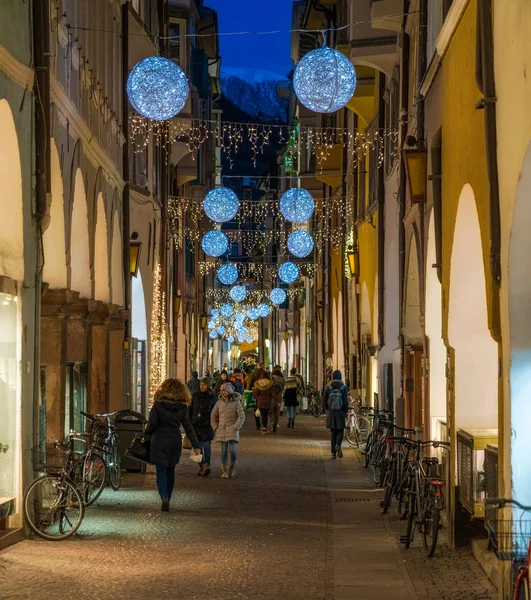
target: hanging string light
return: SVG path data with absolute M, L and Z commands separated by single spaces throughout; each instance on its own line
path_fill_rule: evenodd
M 311 234 L 304 230 L 295 230 L 288 236 L 287 246 L 290 253 L 299 258 L 303 258 L 309 255 L 313 251 L 314 245 L 314 241 Z
M 337 50 L 329 48 L 325 45 L 306 54 L 297 65 L 293 79 L 293 85 L 298 101 L 312 111 L 319 113 L 333 113 L 345 106 L 353 97 L 356 87 L 356 72 L 353 65 L 347 57 Z
M 315 207 L 314 199 L 308 191 L 302 188 L 291 188 L 284 193 L 280 199 L 280 211 L 286 220 L 295 223 L 302 223 L 308 220 L 313 214 Z
M 226 253 L 228 249 L 229 243 L 227 236 L 222 232 L 217 230 L 213 230 L 208 232 L 203 236 L 201 244 L 203 250 L 208 256 L 215 257 L 219 257 Z
M 160 264 L 157 264 L 154 270 L 153 277 L 153 299 L 151 319 L 150 352 L 151 357 L 150 362 L 150 406 L 153 402 L 155 390 L 166 377 L 167 367 L 167 355 L 166 350 L 167 346 L 166 329 L 166 299 L 164 291 L 162 291 L 162 277 Z
M 141 116 L 158 121 L 170 119 L 179 113 L 185 105 L 189 94 L 189 83 L 183 70 L 175 63 L 163 57 L 153 56 L 142 60 L 135 65 L 129 75 L 127 82 L 127 95 L 132 106 Z
M 294 283 L 298 279 L 299 275 L 299 270 L 296 264 L 292 262 L 288 261 L 281 265 L 278 271 L 278 275 L 281 281 L 288 284 Z
M 227 263 L 218 268 L 217 275 L 218 279 L 222 284 L 227 285 L 231 285 L 235 283 L 238 278 L 238 271 L 237 267 L 229 263 Z
M 230 291 L 230 298 L 236 302 L 243 302 L 245 299 L 247 295 L 246 289 L 245 287 L 241 285 L 237 285 L 237 286 L 232 287 Z M 243 315 L 241 315 L 242 317 L 243 319 Z
M 270 299 L 272 303 L 276 305 L 280 305 L 284 303 L 286 299 L 286 293 L 283 289 L 279 288 L 274 288 L 270 293 Z
M 230 188 L 220 187 L 210 191 L 205 198 L 203 204 L 205 213 L 212 221 L 224 223 L 232 220 L 238 212 L 239 208 L 239 200 L 235 193 Z

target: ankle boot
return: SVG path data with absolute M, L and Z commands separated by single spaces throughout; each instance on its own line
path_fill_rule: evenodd
M 229 471 L 229 477 L 234 477 L 236 472 L 237 460 L 237 459 L 233 461 L 231 461 Z
M 228 472 L 228 465 L 224 464 L 222 464 L 222 471 L 221 478 L 227 478 L 229 477 Z
M 292 423 L 292 419 L 290 418 L 288 418 L 287 428 L 290 428 Z
M 206 477 L 211 474 L 211 471 L 209 463 L 205 463 L 204 466 L 203 476 Z
M 295 429 L 295 419 L 293 419 L 291 423 L 291 428 L 294 429 Z
M 199 470 L 197 474 L 199 476 L 204 476 L 205 466 L 205 464 L 200 464 L 199 466 Z
M 162 498 L 161 511 L 164 512 L 168 512 L 169 510 L 169 499 L 168 497 L 164 497 Z

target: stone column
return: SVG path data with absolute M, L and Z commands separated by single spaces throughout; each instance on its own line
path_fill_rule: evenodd
M 89 311 L 87 325 L 88 357 L 88 401 L 87 405 L 89 413 L 102 413 L 107 412 L 107 399 L 108 395 L 107 384 L 107 361 L 108 357 L 107 346 L 107 337 L 106 320 L 109 314 L 109 306 L 99 301 L 89 300 L 88 305 Z
M 110 411 L 133 407 L 133 401 L 131 398 L 131 390 L 124 390 L 124 368 L 132 369 L 132 364 L 125 364 L 124 355 L 124 324 L 127 314 L 122 308 L 115 305 L 109 305 L 109 314 L 105 322 L 106 329 L 107 361 L 107 379 L 108 383 L 107 387 L 108 395 L 107 397 L 108 409 Z

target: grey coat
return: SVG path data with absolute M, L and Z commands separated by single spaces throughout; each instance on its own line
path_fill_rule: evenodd
M 211 412 L 211 425 L 215 432 L 215 436 L 214 441 L 220 442 L 239 441 L 239 432 L 245 420 L 245 414 L 241 402 L 241 395 L 237 393 L 233 393 L 227 400 L 221 396 Z

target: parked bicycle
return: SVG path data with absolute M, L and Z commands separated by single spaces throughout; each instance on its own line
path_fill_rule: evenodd
M 83 460 L 83 455 L 74 451 L 74 442 L 85 442 L 72 431 L 65 442 L 56 441 L 52 444 L 43 443 L 32 449 L 32 456 L 35 470 L 44 474 L 30 485 L 24 497 L 23 506 L 24 517 L 29 526 L 35 534 L 44 539 L 52 541 L 64 540 L 75 534 L 82 522 L 85 510 L 85 503 L 83 497 L 83 491 L 76 482 Z
M 306 387 L 306 393 L 308 400 L 308 410 L 315 418 L 319 418 L 324 412 L 324 407 L 320 392 L 309 383 Z
M 498 559 L 512 562 L 515 578 L 513 600 L 531 600 L 531 577 L 530 573 L 531 555 L 531 520 L 527 517 L 531 511 L 531 506 L 526 506 L 513 499 L 503 498 L 488 498 L 485 504 L 496 507 L 499 517 L 487 518 L 486 527 L 489 534 L 489 538 Z M 508 507 L 512 507 L 512 514 L 508 520 L 501 511 Z
M 429 446 L 434 448 L 443 447 L 450 447 L 450 443 L 431 440 L 427 441 L 415 441 L 411 440 L 407 442 L 414 447 L 413 456 L 407 466 L 409 485 L 407 493 L 408 505 L 407 526 L 406 535 L 401 537 L 401 541 L 408 550 L 413 542 L 416 529 L 423 534 L 423 541 L 426 554 L 429 558 L 434 555 L 441 526 L 441 513 L 445 506 L 444 491 L 445 481 L 440 475 L 438 466 L 439 462 L 438 458 L 423 456 L 423 449 Z
M 367 439 L 370 432 L 370 424 L 367 418 L 358 415 L 353 408 L 349 408 L 349 412 L 346 419 L 345 438 L 349 444 L 357 448 L 359 448 Z

